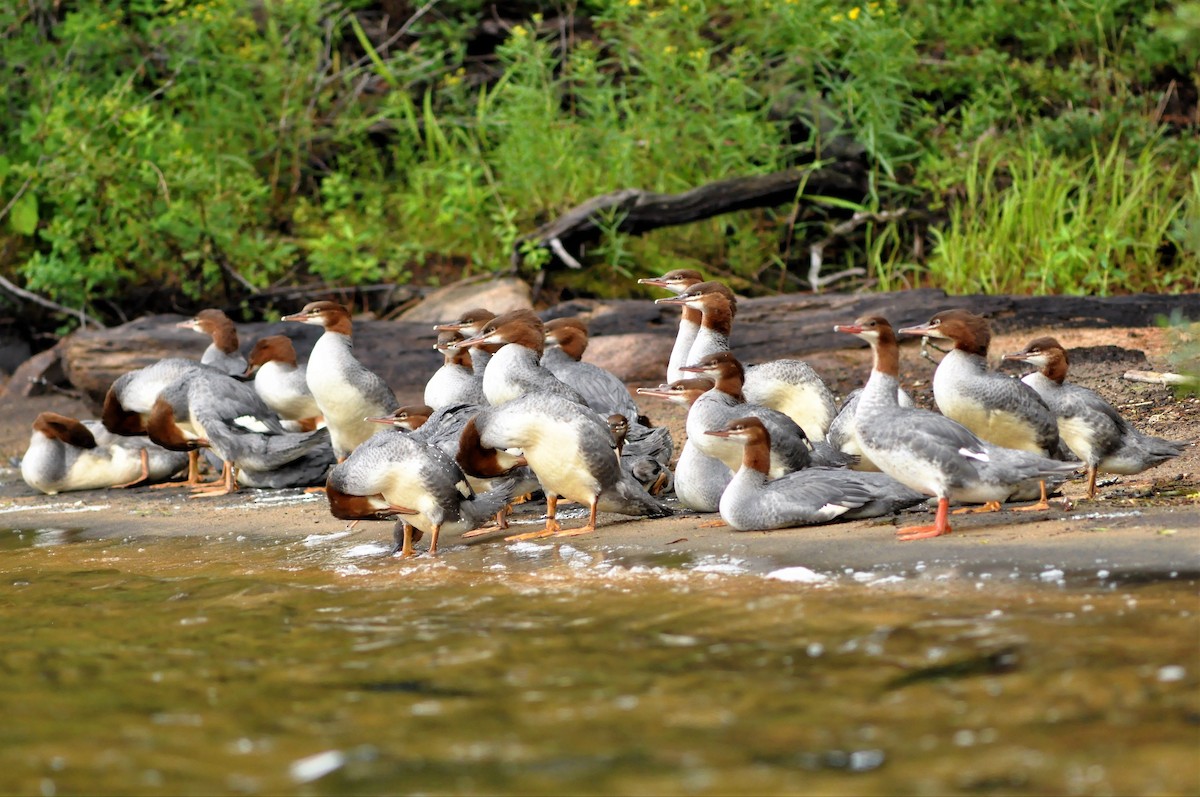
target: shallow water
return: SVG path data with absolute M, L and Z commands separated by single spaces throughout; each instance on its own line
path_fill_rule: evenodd
M 738 561 L 667 556 L 639 563 L 560 545 L 479 546 L 409 563 L 385 556 L 374 532 L 279 540 L 220 537 L 93 539 L 79 529 L 0 530 L 0 625 L 5 631 L 0 699 L 0 793 L 95 793 L 438 793 L 935 794 L 947 792 L 1057 794 L 1193 793 L 1200 789 L 1199 605 L 1195 582 L 1116 584 L 1099 573 L 1026 581 L 786 572 L 774 579 L 743 573 Z

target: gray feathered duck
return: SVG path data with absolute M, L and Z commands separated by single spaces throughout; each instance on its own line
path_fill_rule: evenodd
M 480 332 L 485 324 L 495 318 L 496 314 L 484 308 L 473 308 L 460 314 L 454 322 L 445 322 L 434 326 L 434 330 L 440 332 L 458 332 L 463 339 L 473 338 Z M 500 345 L 491 346 L 482 344 L 472 347 L 470 354 L 473 372 L 476 377 L 481 380 L 492 355 L 499 349 Z
M 812 441 L 822 440 L 836 413 L 836 402 L 832 392 L 811 366 L 799 359 L 780 359 L 744 367 L 744 393 L 749 402 L 777 410 L 792 418 Z M 693 365 L 709 355 L 729 351 L 733 322 L 736 312 L 736 297 L 728 287 L 716 281 L 693 284 L 676 297 L 656 300 L 659 304 L 679 304 L 701 312 L 700 328 L 692 344 L 685 365 Z
M 665 437 L 666 445 L 651 455 L 642 455 L 628 445 L 631 423 L 625 415 L 616 412 L 608 416 L 607 421 L 621 465 L 652 495 L 657 496 L 671 489 L 672 476 L 669 464 L 673 446 L 669 433 Z
M 722 519 L 736 531 L 766 530 L 888 515 L 924 501 L 925 495 L 902 484 L 886 474 L 875 472 L 859 473 L 842 468 L 812 467 L 792 472 L 777 479 L 768 477 L 770 453 L 769 433 L 759 418 L 748 416 L 732 420 L 724 429 L 705 433 L 738 443 L 743 447 L 743 462 L 720 498 L 719 509 Z
M 366 417 L 387 415 L 400 405 L 387 383 L 359 361 L 353 352 L 352 323 L 349 311 L 340 304 L 328 301 L 310 302 L 298 313 L 284 316 L 283 320 L 320 326 L 325 330 L 315 343 L 306 368 L 306 382 L 325 420 L 336 457 L 341 461 L 355 448 L 384 427 L 365 421 Z
M 1054 414 L 1060 438 L 1087 467 L 1087 498 L 1095 499 L 1097 473 L 1136 474 L 1180 455 L 1186 443 L 1146 435 L 1134 428 L 1112 405 L 1092 390 L 1067 382 L 1068 358 L 1065 348 L 1053 337 L 1041 337 L 1032 341 L 1020 352 L 1003 355 L 1004 359 L 1028 363 L 1040 369 L 1022 378 L 1023 382 L 1037 392 Z
M 896 537 L 903 542 L 949 534 L 948 508 L 950 500 L 974 503 L 1003 502 L 1026 483 L 1074 470 L 1074 464 L 1052 460 L 1037 454 L 986 443 L 958 422 L 928 410 L 901 408 L 897 402 L 899 351 L 895 333 L 889 322 L 881 316 L 866 316 L 851 324 L 834 326 L 834 330 L 857 336 L 871 344 L 875 361 L 856 414 L 855 436 L 861 450 L 887 474 L 911 488 L 938 499 L 937 515 L 932 525 L 900 528 Z
M 688 412 L 686 427 L 689 441 L 693 441 L 702 452 L 724 463 L 732 473 L 741 466 L 742 452 L 740 445 L 705 433 L 725 428 L 732 419 L 748 415 L 760 418 L 769 429 L 771 442 L 770 474 L 773 478 L 809 466 L 811 459 L 807 436 L 794 420 L 779 411 L 749 403 L 742 392 L 744 373 L 741 363 L 730 352 L 718 352 L 704 357 L 698 363 L 684 367 L 682 371 L 704 375 L 714 380 L 714 386 L 695 400 Z
M 732 472 L 721 460 L 705 454 L 690 437 L 685 442 L 675 466 L 673 477 L 674 492 L 682 505 L 694 511 L 709 513 L 718 511 L 721 496 L 732 477 Z M 674 381 L 654 388 L 638 388 L 638 394 L 662 399 L 690 409 L 693 404 L 713 387 L 714 381 L 705 377 L 700 377 Z
M 664 517 L 672 514 L 671 509 L 650 494 L 620 465 L 606 421 L 587 407 L 560 396 L 545 394 L 528 394 L 496 406 L 483 409 L 464 427 L 458 460 L 466 472 L 479 476 L 496 476 L 519 464 L 527 464 L 539 481 L 547 499 L 547 522 L 542 531 L 510 536 L 507 540 L 521 540 L 553 535 L 570 536 L 594 531 L 599 510 L 637 516 Z M 589 507 L 589 520 L 583 528 L 563 531 L 556 518 L 557 503 L 560 496 Z M 512 450 L 520 450 L 520 458 L 505 453 Z
M 826 433 L 825 442 L 833 449 L 851 457 L 856 457 L 857 461 L 848 465 L 852 469 L 862 471 L 880 471 L 859 449 L 853 433 L 856 413 L 862 388 L 855 388 L 844 400 L 837 415 Z M 899 406 L 909 409 L 915 405 L 908 393 L 900 388 L 897 395 Z
M 987 355 L 991 334 L 988 322 L 983 317 L 968 311 L 955 309 L 939 312 L 924 324 L 897 330 L 899 334 L 919 335 L 949 340 L 955 345 L 936 367 L 933 382 L 933 393 L 939 411 L 947 417 L 957 421 L 985 441 L 1008 448 L 1032 452 L 1047 457 L 1070 458 L 1060 451 L 1058 431 L 1053 412 L 1033 389 L 1017 380 L 988 368 Z M 1049 508 L 1045 480 L 1039 486 L 1040 501 L 1024 509 L 1036 510 Z M 984 509 L 997 509 L 999 505 L 990 505 Z
M 202 492 L 214 495 L 228 494 L 239 489 L 239 471 L 246 472 L 246 482 L 276 486 L 308 486 L 321 478 L 333 459 L 327 429 L 304 433 L 287 432 L 276 415 L 264 403 L 251 385 L 209 369 L 202 369 L 190 373 L 163 389 L 156 399 L 146 425 L 151 440 L 170 450 L 185 452 L 208 447 L 223 463 L 221 479 Z M 313 457 L 294 470 L 286 469 L 311 453 Z M 323 467 L 315 467 L 313 458 L 324 460 Z M 290 474 L 296 482 L 288 484 L 281 483 Z
M 482 346 L 500 346 L 486 366 L 483 378 L 483 392 L 489 404 L 499 406 L 518 397 L 530 394 L 555 395 L 586 407 L 586 401 L 576 390 L 563 382 L 540 364 L 545 342 L 544 324 L 536 314 L 528 310 L 515 310 L 498 316 L 485 323 L 476 335 L 449 345 L 460 348 L 474 348 Z
M 239 352 L 239 340 L 235 324 L 221 309 L 210 308 L 202 310 L 191 319 L 178 323 L 176 327 L 191 329 L 199 333 L 210 336 L 212 341 L 202 354 L 200 362 L 232 376 L 241 376 L 247 368 L 247 359 Z
M 381 427 L 383 431 L 363 443 L 344 461 L 333 468 L 325 485 L 331 512 L 335 517 L 354 520 L 399 518 L 399 529 L 393 550 L 408 558 L 416 554 L 413 545 L 423 532 L 430 532 L 429 554 L 436 555 L 441 534 L 469 532 L 487 523 L 511 500 L 515 481 L 503 481 L 489 492 L 477 493 L 471 488 L 459 465 L 439 448 L 403 431 Z
M 144 437 L 119 436 L 109 433 L 99 421 L 83 421 L 54 412 L 41 412 L 33 422 L 30 443 L 21 460 L 20 469 L 24 482 L 45 494 L 112 487 L 130 487 L 148 482 L 160 482 L 188 467 L 185 453 L 168 451 Z

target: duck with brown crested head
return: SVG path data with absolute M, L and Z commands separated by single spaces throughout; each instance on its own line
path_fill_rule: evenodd
M 464 339 L 463 334 L 456 330 L 444 330 L 439 332 L 438 340 L 434 348 L 443 355 L 443 364 L 427 381 L 424 389 L 423 398 L 426 405 L 434 409 L 461 404 L 480 404 L 485 401 L 482 385 L 482 371 L 476 373 L 471 350 L 450 345 Z
M 203 353 L 200 362 L 232 376 L 241 376 L 246 369 L 248 361 L 239 352 L 239 340 L 235 324 L 222 310 L 213 308 L 202 310 L 191 319 L 177 324 L 178 328 L 187 328 L 209 336 L 212 341 Z
M 1179 455 L 1186 444 L 1147 435 L 1137 430 L 1110 404 L 1094 391 L 1067 382 L 1068 358 L 1065 348 L 1053 337 L 1041 337 L 1032 341 L 1020 352 L 1003 355 L 1004 359 L 1025 362 L 1040 369 L 1024 377 L 1022 381 L 1036 391 L 1054 413 L 1060 437 L 1067 446 L 1087 467 L 1087 498 L 1096 498 L 1096 473 L 1136 474 Z
M 515 310 L 500 315 L 486 322 L 474 336 L 449 345 L 459 348 L 499 347 L 488 364 L 483 377 L 483 392 L 489 404 L 498 406 L 521 396 L 533 394 L 555 395 L 586 406 L 586 402 L 578 392 L 560 380 L 540 364 L 545 345 L 544 325 L 540 318 L 530 310 Z
M 363 365 L 353 353 L 352 322 L 348 309 L 333 301 L 309 302 L 299 313 L 284 316 L 283 320 L 320 326 L 325 330 L 313 347 L 306 370 L 306 382 L 325 420 L 336 456 L 340 462 L 355 448 L 381 429 L 380 425 L 366 421 L 366 417 L 387 415 L 399 405 L 392 390 L 382 378 Z
M 688 364 L 689 353 L 700 330 L 702 315 L 700 311 L 683 303 L 679 325 L 667 366 L 667 380 L 672 383 L 688 376 L 679 370 L 683 366 Z M 658 277 L 639 279 L 637 283 L 665 289 L 677 295 L 694 285 L 706 281 L 698 271 L 691 269 L 674 269 Z
M 987 355 L 991 334 L 987 319 L 965 310 L 953 309 L 937 313 L 927 323 L 898 330 L 900 334 L 919 335 L 949 340 L 955 345 L 937 366 L 933 380 L 933 393 L 938 409 L 947 417 L 959 422 L 983 440 L 1002 446 L 1052 457 L 1060 455 L 1058 431 L 1053 412 L 1033 389 L 1017 380 L 988 368 Z M 1027 509 L 1043 509 L 1049 507 L 1043 482 L 1039 502 Z
M 464 339 L 476 336 L 485 324 L 495 318 L 496 314 L 484 308 L 474 308 L 460 314 L 455 321 L 435 325 L 434 330 L 440 333 L 447 332 L 458 332 Z M 473 372 L 477 379 L 481 380 L 492 355 L 498 350 L 499 346 L 480 345 L 473 348 L 470 353 Z
M 972 503 L 1003 502 L 1028 483 L 1074 470 L 1074 465 L 1052 460 L 1034 453 L 1006 448 L 985 442 L 960 423 L 929 410 L 900 408 L 898 401 L 899 348 L 892 325 L 882 316 L 864 316 L 852 324 L 834 326 L 835 331 L 851 334 L 870 343 L 875 360 L 855 416 L 854 435 L 862 452 L 887 474 L 911 488 L 938 499 L 937 516 L 933 525 L 901 528 L 896 535 L 903 541 L 927 538 L 949 533 L 948 509 L 950 500 Z

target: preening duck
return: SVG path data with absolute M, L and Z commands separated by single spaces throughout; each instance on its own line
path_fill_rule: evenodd
M 620 466 L 606 421 L 587 407 L 559 396 L 544 394 L 531 394 L 516 398 L 499 406 L 482 409 L 464 428 L 458 460 L 467 472 L 482 476 L 491 476 L 503 471 L 484 472 L 476 463 L 489 457 L 496 467 L 505 468 L 505 452 L 517 449 L 540 483 L 547 497 L 547 522 L 544 530 L 507 539 L 527 539 L 554 534 L 567 536 L 595 531 L 598 510 L 642 516 L 663 517 L 672 514 L 667 506 L 652 496 Z M 589 507 L 589 521 L 583 528 L 563 531 L 556 518 L 557 501 L 560 496 Z
M 874 356 L 873 370 L 859 401 L 854 432 L 860 450 L 887 474 L 916 491 L 939 498 L 936 519 L 933 525 L 901 528 L 896 535 L 903 541 L 927 538 L 949 533 L 948 508 L 950 500 L 977 503 L 1006 501 L 1023 483 L 1074 470 L 1074 466 L 1035 454 L 986 443 L 958 422 L 927 410 L 901 408 L 898 403 L 899 350 L 893 327 L 880 316 L 867 316 L 851 324 L 835 326 L 833 330 L 852 334 L 871 344 Z
M 80 420 L 52 412 L 42 412 L 35 419 L 29 446 L 21 460 L 21 475 L 28 485 L 47 494 L 78 490 L 131 486 L 147 482 L 160 482 L 185 469 L 188 463 L 187 454 L 165 450 L 144 437 L 125 437 L 111 434 L 98 422 Z
M 1087 493 L 1089 499 L 1096 497 L 1096 473 L 1136 474 L 1179 455 L 1186 444 L 1147 435 L 1137 430 L 1108 402 L 1092 390 L 1066 382 L 1068 359 L 1065 349 L 1054 337 L 1041 337 L 1030 342 L 1023 351 L 1004 355 L 1004 359 L 1026 362 L 1040 369 L 1024 377 L 1022 381 L 1036 391 L 1054 413 L 1060 438 L 1087 467 Z

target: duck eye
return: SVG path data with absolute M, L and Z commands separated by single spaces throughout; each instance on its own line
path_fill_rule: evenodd
M 933 319 L 931 323 L 931 326 L 939 326 L 942 320 L 938 319 Z

